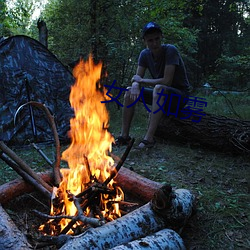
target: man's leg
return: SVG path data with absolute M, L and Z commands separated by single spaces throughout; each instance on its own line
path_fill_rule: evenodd
M 167 87 L 160 85 L 156 85 L 153 91 L 153 92 L 152 111 L 150 115 L 150 117 L 148 129 L 144 138 L 144 140 L 148 141 L 148 142 L 153 144 L 154 142 L 154 135 L 159 123 L 163 113 L 161 110 L 155 113 L 153 113 L 159 109 L 159 105 L 163 105 L 163 104 L 166 97 L 162 96 L 159 101 L 159 97 L 158 93 L 160 93 L 162 88 L 166 89 L 165 88 Z M 142 148 L 145 147 L 145 143 L 141 142 L 138 146 Z M 158 104 L 157 102 L 158 101 Z
M 126 92 L 124 96 L 124 99 L 122 115 L 122 125 L 121 136 L 126 139 L 127 138 L 129 137 L 129 133 L 132 120 L 134 115 L 135 109 L 135 105 L 134 105 L 129 108 L 126 107 L 134 102 L 131 100 L 129 91 Z

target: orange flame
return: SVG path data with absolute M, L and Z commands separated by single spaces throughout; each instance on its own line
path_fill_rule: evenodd
M 67 190 L 76 195 L 85 190 L 93 178 L 102 184 L 109 176 L 114 167 L 114 160 L 108 155 L 111 150 L 112 143 L 114 139 L 108 131 L 109 116 L 105 105 L 100 101 L 105 101 L 105 96 L 106 90 L 101 87 L 100 83 L 100 79 L 102 67 L 102 63 L 95 65 L 91 56 L 86 62 L 80 60 L 79 64 L 74 68 L 73 73 L 76 80 L 71 89 L 70 98 L 71 105 L 76 115 L 70 121 L 70 125 L 71 129 L 69 133 L 72 141 L 70 146 L 62 154 L 62 159 L 68 162 L 70 171 L 62 171 L 63 176 L 63 180 L 60 185 L 59 189 L 63 195 L 63 201 L 65 205 L 62 212 L 66 215 L 73 216 L 78 212 L 73 202 L 68 200 Z M 100 212 L 105 214 L 107 210 L 105 197 L 109 195 L 102 195 L 101 198 L 104 210 Z M 119 187 L 115 199 L 122 200 L 124 195 L 122 191 Z M 114 214 L 121 216 L 117 204 L 113 204 Z M 61 220 L 61 230 L 68 224 L 68 220 Z M 52 207 L 51 214 L 55 214 Z M 114 183 L 111 180 L 109 187 Z

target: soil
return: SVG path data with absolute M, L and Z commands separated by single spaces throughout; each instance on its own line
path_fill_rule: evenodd
M 188 222 L 181 234 L 187 248 L 191 250 L 196 249 L 250 249 L 249 228 L 249 190 L 249 173 L 250 163 L 248 155 L 235 155 L 211 151 L 203 148 L 198 145 L 179 144 L 158 140 L 154 148 L 145 150 L 138 150 L 133 148 L 125 161 L 124 166 L 152 180 L 162 183 L 171 184 L 173 188 L 185 188 L 194 192 L 198 200 L 197 212 Z M 33 208 L 42 212 L 48 211 L 48 207 L 39 194 L 26 194 L 4 207 L 18 227 L 22 231 L 30 237 L 34 238 L 39 236 L 37 229 L 41 222 L 32 212 Z M 18 149 L 17 152 L 21 157 L 31 163 L 38 171 L 43 171 L 46 165 L 43 160 L 32 152 L 32 149 Z M 17 177 L 10 168 L 1 162 L 3 167 L 1 173 L 3 183 Z M 120 156 L 124 153 L 125 147 L 113 148 L 113 154 Z M 51 148 L 47 149 L 51 152 Z

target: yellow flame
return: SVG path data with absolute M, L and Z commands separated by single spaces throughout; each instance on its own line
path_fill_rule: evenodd
M 71 89 L 70 98 L 71 105 L 74 110 L 74 117 L 70 121 L 70 126 L 71 128 L 69 134 L 71 138 L 71 144 L 62 154 L 62 159 L 68 162 L 68 165 L 71 171 L 62 171 L 63 176 L 63 180 L 60 185 L 59 189 L 62 191 L 65 204 L 65 214 L 74 216 L 77 212 L 77 210 L 73 202 L 68 201 L 66 190 L 69 190 L 72 194 L 76 195 L 86 189 L 86 183 L 90 182 L 93 176 L 101 183 L 107 179 L 111 171 L 114 167 L 114 160 L 108 155 L 111 150 L 111 146 L 114 139 L 108 131 L 109 116 L 105 104 L 100 102 L 105 100 L 105 94 L 106 90 L 102 89 L 99 82 L 101 77 L 102 63 L 94 64 L 91 55 L 86 62 L 80 60 L 79 64 L 74 68 L 73 73 L 76 80 Z M 122 191 L 120 191 L 116 198 L 119 200 L 123 199 Z M 119 214 L 119 207 L 114 204 L 115 213 Z M 63 220 L 62 230 L 67 225 L 68 220 Z M 111 181 L 109 185 L 112 185 L 113 181 Z

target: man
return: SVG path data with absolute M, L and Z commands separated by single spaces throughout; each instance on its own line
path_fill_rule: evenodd
M 146 148 L 153 147 L 155 142 L 154 135 L 163 113 L 161 109 L 158 113 L 159 106 L 164 104 L 165 97 L 169 99 L 165 105 L 164 110 L 169 110 L 171 104 L 171 110 L 176 110 L 179 102 L 179 109 L 183 108 L 185 105 L 184 99 L 189 93 L 190 86 L 183 61 L 176 47 L 170 44 L 162 44 L 162 31 L 160 26 L 154 22 L 150 22 L 144 26 L 142 33 L 143 40 L 147 48 L 141 51 L 138 62 L 138 65 L 136 73 L 132 78 L 132 85 L 125 94 L 124 99 L 124 105 L 122 117 L 122 128 L 121 135 L 116 140 L 116 146 L 124 145 L 128 144 L 131 138 L 129 135 L 130 128 L 135 109 L 135 104 L 128 108 L 126 107 L 130 105 L 139 97 L 142 87 L 151 87 L 152 109 L 150 116 L 148 129 L 143 139 L 138 146 L 140 148 Z M 153 79 L 144 78 L 146 69 L 148 69 Z M 169 102 L 171 94 L 175 94 L 171 102 Z M 179 96 L 182 101 L 177 101 Z M 164 95 L 159 95 L 159 93 L 164 93 Z

